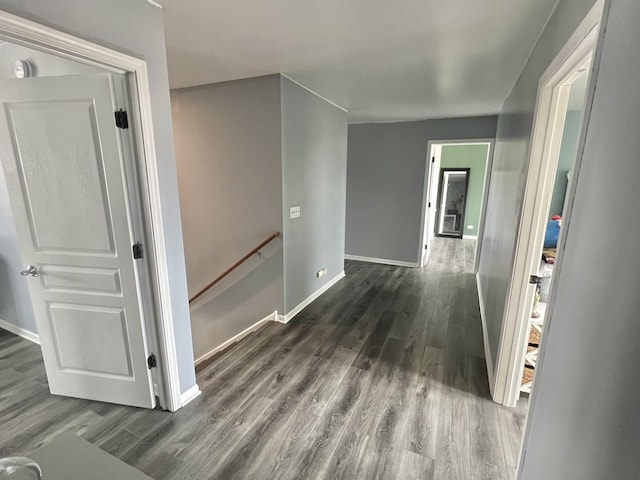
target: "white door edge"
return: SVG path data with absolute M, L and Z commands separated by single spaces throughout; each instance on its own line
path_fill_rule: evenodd
M 144 158 L 139 159 L 147 173 L 148 209 L 145 214 L 150 220 L 153 230 L 148 232 L 155 252 L 165 252 L 165 246 L 160 189 L 152 119 L 150 91 L 147 66 L 145 61 L 45 26 L 0 10 L 0 38 L 38 50 L 48 52 L 86 64 L 100 67 L 113 72 L 134 74 L 143 141 Z M 155 326 L 159 340 L 157 356 L 164 387 L 159 393 L 161 406 L 171 411 L 178 410 L 182 405 L 173 320 L 173 316 L 168 278 L 168 261 L 165 255 L 155 255 L 153 264 L 154 286 L 154 295 L 159 308 Z

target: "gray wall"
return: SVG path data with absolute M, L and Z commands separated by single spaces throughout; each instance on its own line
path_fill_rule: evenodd
M 524 194 L 525 179 L 528 166 L 528 152 L 539 79 L 593 5 L 593 0 L 563 0 L 559 4 L 523 70 L 521 75 L 505 103 L 498 122 L 496 141 L 486 213 L 479 270 L 479 279 L 481 283 L 485 310 L 488 338 L 493 364 L 495 368 L 507 292 L 514 261 L 514 252 Z
M 274 232 L 282 230 L 282 178 L 280 104 L 280 75 L 250 79 L 176 90 L 171 93 L 187 275 L 190 295 L 195 293 Z M 281 248 L 266 262 L 252 261 L 252 269 L 233 274 L 239 281 L 225 289 L 216 287 L 211 296 L 206 296 L 195 304 L 191 315 L 195 358 L 203 355 L 274 311 L 282 311 L 284 295 L 282 253 Z
M 581 162 L 577 174 L 575 195 L 562 256 L 559 260 L 552 317 L 547 320 L 545 340 L 532 394 L 521 479 L 636 479 L 640 470 L 638 447 L 640 427 L 640 386 L 638 382 L 640 323 L 638 319 L 640 255 L 636 240 L 640 234 L 640 201 L 638 195 L 640 136 L 637 129 L 640 124 L 640 62 L 636 61 L 640 47 L 640 3 L 636 0 L 612 0 L 603 40 L 599 47 L 600 61 L 590 115 L 587 108 L 587 125 Z M 575 22 L 569 21 L 590 2 L 562 1 L 549 34 L 567 36 Z
M 282 82 L 282 147 L 285 287 L 285 314 L 344 270 L 345 206 L 347 139 L 347 114 L 283 77 Z M 301 205 L 301 218 L 289 219 L 289 206 Z M 329 271 L 325 277 L 317 278 L 315 272 L 325 267 Z
M 195 377 L 184 258 L 175 162 L 162 14 L 162 10 L 152 6 L 144 0 L 87 0 L 80 2 L 73 0 L 58 0 L 54 2 L 47 0 L 0 0 L 0 9 L 134 56 L 145 59 L 149 72 L 153 120 L 160 186 L 162 193 L 162 211 L 166 244 L 166 252 L 157 252 L 168 257 L 168 280 L 171 293 L 171 304 L 174 321 L 180 385 L 183 393 L 195 384 Z
M 566 117 L 556 176 L 549 213 L 549 217 L 556 215 L 562 215 L 563 211 L 565 196 L 568 184 L 567 178 L 567 174 L 571 169 L 576 156 L 582 116 L 583 111 L 573 110 L 568 112 Z
M 24 268 L 20 252 L 4 176 L 0 167 L 0 286 L 0 319 L 12 324 L 26 331 L 37 334 L 37 329 L 27 285 L 26 279 L 17 273 Z M 0 78 L 4 79 L 15 78 L 12 67 L 16 59 L 29 60 L 33 68 L 33 74 L 40 77 L 49 76 L 100 72 L 100 70 L 92 67 L 17 45 L 9 43 L 0 44 Z
M 423 195 L 428 141 L 483 138 L 494 138 L 496 131 L 497 117 L 481 117 L 394 123 L 355 124 L 349 126 L 347 178 L 346 254 L 418 264 Z

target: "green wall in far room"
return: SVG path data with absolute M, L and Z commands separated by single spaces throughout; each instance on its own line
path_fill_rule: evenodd
M 487 157 L 489 144 L 480 144 L 478 145 L 448 145 L 442 147 L 441 160 L 440 168 L 470 168 L 470 173 L 467 198 L 465 212 L 465 218 L 463 228 L 463 235 L 478 236 L 478 227 L 480 216 Z M 467 226 L 472 226 L 473 228 L 467 230 Z
M 577 153 L 582 116 L 582 110 L 573 110 L 567 112 L 564 128 L 555 182 L 549 214 L 549 218 L 555 215 L 562 215 L 568 181 L 567 174 L 571 169 Z

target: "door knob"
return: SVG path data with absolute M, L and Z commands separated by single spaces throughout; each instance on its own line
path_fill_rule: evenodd
M 38 270 L 35 266 L 31 265 L 27 265 L 26 269 L 20 272 L 21 275 L 26 276 L 30 276 L 35 277 L 39 276 L 39 274 Z

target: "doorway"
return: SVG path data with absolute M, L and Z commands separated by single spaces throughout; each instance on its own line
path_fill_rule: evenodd
M 473 271 L 477 271 L 477 262 L 481 236 L 484 222 L 484 208 L 489 185 L 488 173 L 491 167 L 494 139 L 476 139 L 474 140 L 454 140 L 432 141 L 428 143 L 423 197 L 421 235 L 419 244 L 422 266 L 427 265 L 434 237 L 458 239 L 462 238 L 475 243 L 474 254 Z M 458 187 L 463 185 L 454 181 L 464 179 L 461 172 L 466 172 L 466 189 L 455 198 L 451 197 L 447 204 L 447 196 L 453 195 Z M 443 193 L 443 189 L 448 189 L 449 180 L 453 180 L 454 190 Z M 445 170 L 451 172 L 447 177 L 447 182 L 443 182 Z M 464 195 L 463 201 L 459 203 L 460 195 Z
M 22 71 L 15 70 L 13 78 L 0 78 L 0 103 L 5 114 L 0 116 L 0 159 L 14 223 L 15 239 L 23 261 L 22 268 L 8 273 L 26 280 L 51 394 L 150 408 L 155 407 L 152 373 L 147 366 L 151 351 L 145 319 L 153 317 L 153 310 L 145 307 L 150 286 L 140 280 L 149 278 L 143 256 L 130 253 L 131 244 L 143 246 L 144 230 L 137 219 L 141 218 L 137 172 L 126 167 L 136 164 L 135 156 L 125 150 L 131 139 L 123 123 L 114 121 L 114 112 L 130 111 L 126 90 L 125 76 L 70 64 L 63 59 L 4 43 L 15 48 L 8 53 L 4 47 L 2 61 L 22 66 Z
M 145 323 L 145 330 L 150 332 L 147 339 L 153 346 L 151 353 L 155 353 L 155 362 L 148 361 L 148 365 L 158 365 L 153 370 L 153 392 L 163 408 L 175 411 L 198 395 L 197 384 L 182 394 L 180 386 L 173 315 L 171 284 L 168 278 L 169 260 L 166 250 L 165 231 L 161 206 L 161 192 L 152 121 L 151 95 L 146 62 L 142 60 L 19 17 L 0 10 L 0 42 L 9 42 L 70 60 L 86 66 L 97 67 L 108 74 L 124 75 L 132 107 L 129 113 L 128 121 L 133 139 L 132 143 L 122 148 L 134 150 L 140 176 L 139 185 L 143 216 L 141 227 L 147 240 L 144 257 L 148 263 L 148 284 L 151 291 L 150 297 L 143 302 L 152 304 L 155 312 Z M 147 274 L 140 270 L 142 276 Z
M 497 360 L 495 382 L 493 392 L 494 400 L 508 406 L 515 406 L 522 393 L 529 394 L 535 387 L 535 370 L 553 308 L 554 279 L 561 265 L 563 239 L 570 226 L 570 216 L 575 178 L 577 151 L 584 113 L 588 105 L 589 82 L 593 55 L 597 39 L 599 19 L 588 18 L 549 67 L 540 80 L 534 126 L 532 136 L 530 160 L 519 231 L 516 245 L 514 265 L 506 305 Z

